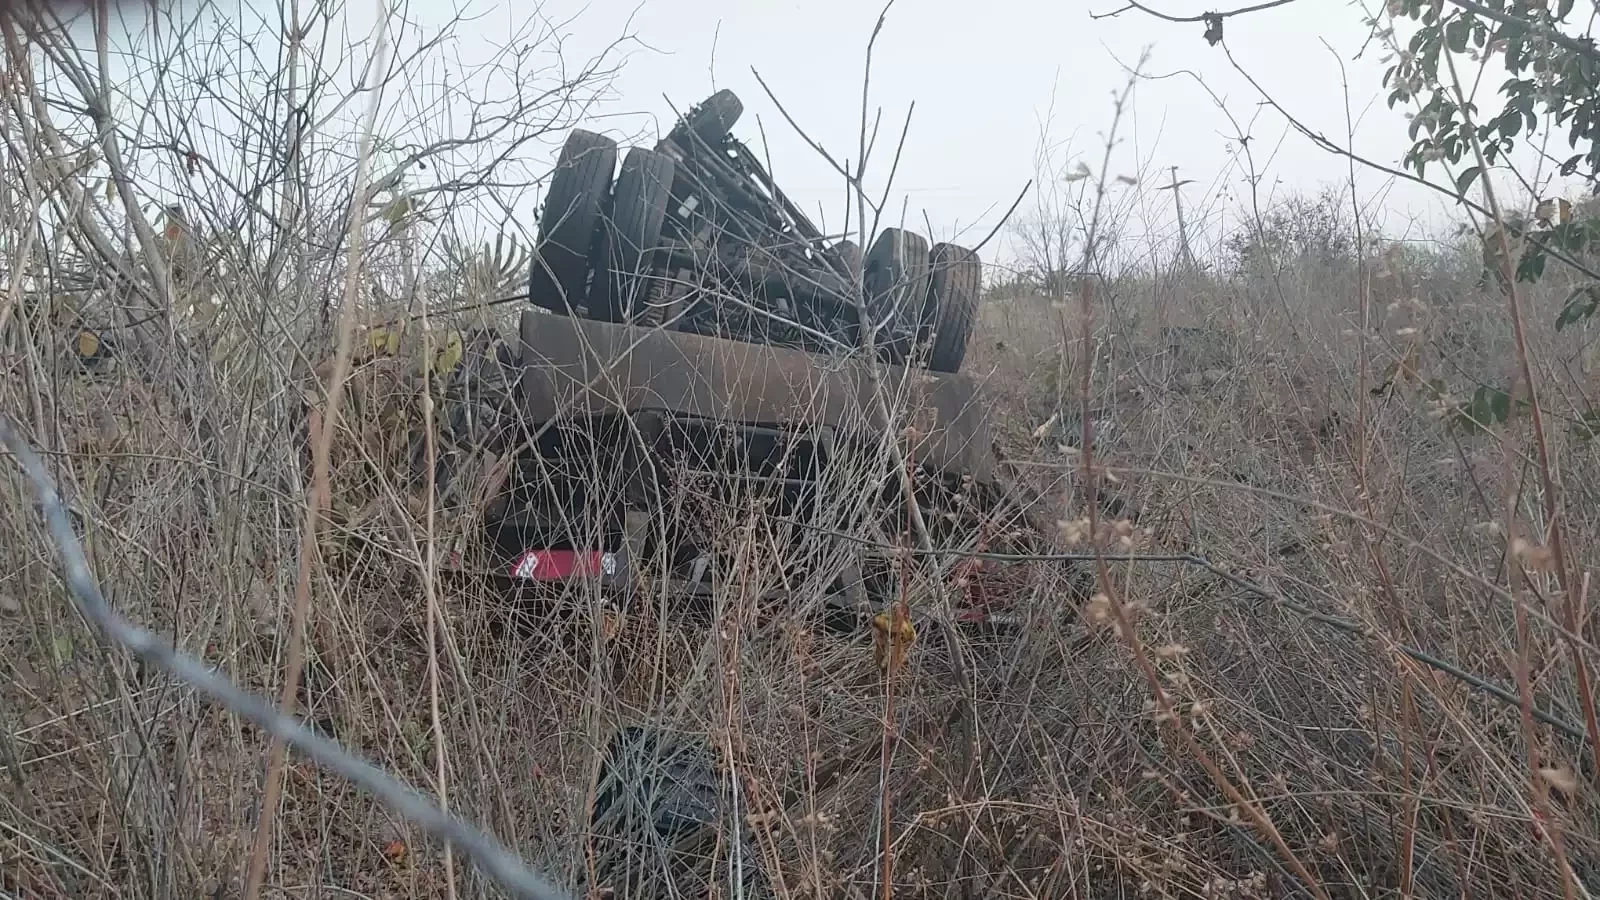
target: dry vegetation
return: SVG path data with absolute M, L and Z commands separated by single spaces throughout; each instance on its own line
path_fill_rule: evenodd
M 1477 251 L 1373 248 L 1333 197 L 1304 203 L 1327 214 L 1316 241 L 1247 229 L 1209 254 L 1210 272 L 1146 262 L 1149 248 L 1101 249 L 1096 280 L 1006 278 L 992 290 L 966 371 L 985 382 L 1006 448 L 1063 555 L 1094 550 L 1080 436 L 1084 409 L 1096 420 L 1097 516 L 1115 523 L 1096 598 L 1081 601 L 1068 564 L 1035 559 L 995 583 L 1029 611 L 1020 634 L 951 644 L 929 630 L 887 685 L 867 631 L 842 636 L 807 627 L 808 606 L 758 619 L 743 598 L 775 569 L 747 528 L 753 509 L 724 510 L 707 527 L 748 549 L 746 570 L 721 588 L 710 625 L 638 613 L 610 633 L 587 595 L 507 629 L 504 598 L 470 579 L 422 577 L 474 528 L 477 497 L 463 489 L 430 514 L 403 442 L 393 446 L 371 366 L 354 375 L 332 469 L 333 512 L 313 561 L 299 712 L 325 732 L 479 823 L 558 881 L 582 891 L 597 850 L 585 824 L 601 742 L 624 721 L 707 735 L 722 753 L 739 805 L 682 895 L 735 897 L 733 869 L 760 866 L 772 897 L 869 897 L 893 895 L 908 897 L 1573 897 L 1600 890 L 1595 751 L 1584 742 L 1587 613 L 1556 588 L 1529 416 L 1474 431 L 1453 424 L 1450 401 L 1505 381 L 1513 358 L 1506 294 L 1480 284 Z M 295 175 L 265 177 L 288 228 L 263 241 L 213 239 L 204 286 L 147 260 L 178 258 L 153 230 L 121 286 L 74 279 L 107 269 L 105 227 L 139 213 L 132 177 L 173 185 L 155 153 L 130 160 L 99 150 L 75 172 L 55 113 L 25 104 L 70 82 L 8 95 L 1 410 L 50 461 L 111 604 L 266 697 L 282 688 L 307 491 L 301 394 L 331 342 L 327 309 L 341 302 L 340 200 L 316 209 L 307 171 L 348 193 L 352 173 L 322 156 Z M 0 895 L 22 897 L 239 897 L 261 811 L 267 738 L 188 688 L 104 641 L 73 611 L 27 486 L 7 463 L 0 545 Z M 291 752 L 271 833 L 265 897 L 498 896 L 494 887 L 369 797 Z M 1553 330 L 1565 287 L 1554 277 L 1520 291 L 1573 573 L 1595 566 L 1600 465 L 1581 431 L 1593 384 L 1587 329 Z M 503 289 L 492 265 L 464 270 L 429 255 L 437 227 L 389 201 L 376 205 L 358 285 L 364 311 L 480 304 Z M 573 122 L 597 69 L 562 96 L 509 102 L 503 127 L 557 134 Z M 185 196 L 210 198 L 197 233 L 246 235 L 259 210 L 188 185 Z M 82 372 L 68 298 L 120 351 L 104 371 Z M 1403 650 L 1454 665 L 1576 728 L 1577 738 Z M 434 318 L 514 332 L 511 306 Z M 1506 497 L 1526 524 L 1511 556 L 1527 580 L 1507 583 Z M 50 63 L 97 83 L 73 48 L 44 39 Z M 494 460 L 461 447 L 458 483 L 477 486 Z M 433 160 L 485 185 L 499 173 L 458 161 L 454 146 Z M 915 611 L 944 595 L 923 572 L 906 586 Z M 1092 203 L 1088 233 L 1115 231 L 1118 206 Z M 1171 327 L 1207 328 L 1232 340 L 1169 339 Z M 1059 225 L 1080 207 L 1040 208 Z

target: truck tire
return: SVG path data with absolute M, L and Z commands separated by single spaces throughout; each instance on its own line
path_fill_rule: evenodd
M 847 239 L 838 242 L 831 247 L 829 252 L 833 254 L 834 259 L 844 266 L 845 270 L 853 276 L 859 269 L 861 262 L 861 250 L 854 242 Z
M 929 277 L 929 247 L 926 239 L 915 233 L 900 228 L 886 228 L 879 234 L 865 260 L 863 280 L 869 314 L 891 333 L 885 334 L 880 344 L 892 363 L 898 364 L 907 358 L 924 321 Z
M 589 825 L 597 840 L 594 864 L 600 884 L 611 884 L 615 896 L 654 899 L 678 894 L 670 888 L 681 884 L 672 874 L 693 872 L 692 879 L 709 874 L 702 867 L 713 844 L 731 838 L 738 840 L 747 863 L 741 873 L 742 896 L 765 899 L 774 896 L 748 826 L 737 819 L 725 798 L 718 752 L 705 739 L 637 723 L 615 730 L 602 759 Z
M 556 313 L 571 314 L 586 303 L 590 262 L 602 211 L 609 195 L 617 154 L 617 143 L 606 136 L 575 128 L 562 147 L 541 214 L 528 288 L 531 303 Z
M 927 306 L 931 323 L 930 334 L 919 336 L 919 342 L 929 342 L 927 366 L 930 370 L 947 373 L 957 373 L 961 367 L 976 320 L 976 312 L 981 296 L 981 262 L 976 252 L 954 244 L 940 243 L 933 246 L 930 256 L 931 273 Z
M 730 90 L 722 88 L 686 115 L 687 128 L 712 148 L 718 146 L 731 131 L 743 112 L 742 101 Z
M 611 213 L 604 225 L 604 278 L 597 279 L 591 294 L 591 318 L 636 324 L 660 324 L 662 307 L 647 302 L 658 292 L 651 276 L 656 273 L 664 219 L 670 202 L 676 163 L 667 154 L 636 147 L 628 151 L 616 181 Z

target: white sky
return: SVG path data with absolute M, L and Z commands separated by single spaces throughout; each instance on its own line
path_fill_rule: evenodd
M 1232 158 L 1234 130 L 1201 84 L 1180 70 L 1201 76 L 1253 138 L 1264 194 L 1344 183 L 1347 165 L 1293 132 L 1228 60 L 1224 48 L 1204 42 L 1202 25 L 1160 21 L 1134 10 L 1106 19 L 1119 0 L 898 0 L 890 9 L 872 64 L 872 105 L 884 107 L 885 125 L 874 167 L 881 185 L 906 108 L 916 105 L 890 208 L 909 201 L 909 220 L 971 243 L 988 233 L 1035 170 L 1047 116 L 1060 163 L 1081 155 L 1097 169 L 1113 114 L 1112 98 L 1147 47 L 1149 79 L 1138 83 L 1112 169 L 1168 179 L 1167 166 L 1196 181 L 1183 190 L 1193 217 L 1215 226 L 1242 198 L 1244 170 Z M 751 144 L 762 144 L 762 122 L 777 181 L 812 214 L 822 202 L 834 223 L 844 206 L 841 180 L 797 137 L 757 81 L 756 71 L 802 126 L 836 157 L 853 157 L 858 140 L 863 54 L 883 0 L 546 0 L 538 10 L 571 31 L 568 54 L 585 59 L 625 32 L 638 36 L 605 109 L 616 116 L 594 126 L 621 135 L 654 135 L 670 125 L 669 99 L 682 110 L 718 88 L 731 88 L 747 106 L 735 133 Z M 1408 145 L 1402 109 L 1387 110 L 1381 83 L 1386 47 L 1370 43 L 1362 3 L 1345 0 L 1299 0 L 1288 5 L 1226 20 L 1227 46 L 1243 69 L 1306 125 L 1346 145 L 1346 108 L 1355 120 L 1355 149 L 1375 161 L 1395 166 Z M 1381 225 L 1396 238 L 1453 222 L 1447 197 L 1370 170 L 1357 170 L 1357 195 L 1380 206 Z M 1152 233 L 1170 230 L 1167 193 L 1143 192 Z M 516 14 L 479 0 L 486 35 Z M 1157 10 L 1190 15 L 1209 8 L 1184 0 L 1151 0 Z M 990 259 L 1014 253 L 1011 243 L 983 255 Z M 1349 105 L 1341 85 L 1341 58 L 1349 78 Z
M 891 8 L 873 61 L 872 102 L 884 108 L 887 134 L 875 154 L 879 179 L 886 173 L 893 140 L 909 104 L 916 106 L 895 193 L 910 202 L 910 219 L 920 225 L 924 211 L 942 237 L 960 228 L 971 241 L 988 232 L 1035 170 L 1042 129 L 1054 103 L 1050 134 L 1065 156 L 1084 156 L 1097 168 L 1113 115 L 1112 98 L 1146 46 L 1152 50 L 1147 73 L 1162 76 L 1186 69 L 1202 77 L 1253 135 L 1265 192 L 1277 182 L 1308 190 L 1346 178 L 1344 164 L 1287 130 L 1282 117 L 1256 107 L 1261 96 L 1231 67 L 1223 50 L 1202 40 L 1203 25 L 1163 23 L 1133 10 L 1115 18 L 1091 18 L 1120 5 L 1113 0 L 900 0 Z M 640 3 L 548 1 L 544 13 L 559 20 L 575 13 L 573 51 L 595 47 L 629 27 L 650 48 L 634 51 L 618 78 L 614 112 L 648 111 L 608 123 L 619 132 L 671 124 L 665 95 L 682 108 L 722 86 L 736 91 L 747 107 L 735 133 L 756 144 L 763 124 L 778 182 L 812 211 L 820 201 L 836 216 L 842 205 L 840 181 L 792 131 L 752 74 L 758 72 L 795 119 L 836 156 L 856 155 L 865 44 L 882 5 L 871 0 L 646 0 Z M 1227 44 L 1242 67 L 1306 124 L 1344 143 L 1345 105 L 1336 50 L 1349 70 L 1357 149 L 1381 162 L 1396 164 L 1407 145 L 1401 113 L 1383 107 L 1381 46 L 1354 60 L 1368 34 L 1361 7 L 1343 0 L 1301 0 L 1291 5 L 1227 21 Z M 1242 187 L 1243 170 L 1231 166 L 1229 123 L 1196 80 L 1180 76 L 1139 82 L 1112 169 L 1118 174 L 1178 165 L 1180 177 L 1198 179 L 1184 191 L 1192 208 L 1202 210 L 1220 189 Z M 1444 207 L 1436 196 L 1414 186 L 1390 189 L 1387 175 L 1357 173 L 1362 196 L 1386 194 L 1387 225 L 1400 229 L 1412 215 L 1442 220 Z M 1167 0 L 1157 8 L 1190 15 L 1203 7 Z
M 1047 123 L 1058 173 L 1079 158 L 1098 168 L 1113 111 L 1112 98 L 1145 48 L 1152 54 L 1123 123 L 1111 173 L 1162 179 L 1177 165 L 1192 223 L 1225 229 L 1242 204 L 1245 170 L 1234 161 L 1233 126 L 1191 72 L 1203 79 L 1252 136 L 1263 198 L 1345 182 L 1347 165 L 1293 132 L 1230 63 L 1223 47 L 1206 44 L 1200 23 L 1167 23 L 1133 10 L 1106 19 L 1119 0 L 900 0 L 891 8 L 873 60 L 871 102 L 885 117 L 871 169 L 881 187 L 907 107 L 917 104 L 889 206 L 921 228 L 925 215 L 937 238 L 973 243 L 989 232 L 1026 182 L 1035 175 Z M 672 123 L 671 104 L 683 110 L 722 86 L 736 91 L 747 109 L 734 132 L 760 152 L 764 142 L 779 184 L 830 231 L 845 207 L 842 182 L 783 119 L 754 76 L 758 71 L 795 119 L 838 158 L 856 155 L 864 51 L 882 0 L 548 0 L 537 6 L 506 0 L 412 0 L 401 13 L 426 34 L 460 16 L 445 54 L 458 67 L 479 64 L 537 17 L 562 34 L 561 58 L 578 66 L 628 34 L 613 91 L 584 126 L 647 146 Z M 1387 110 L 1381 83 L 1386 48 L 1368 41 L 1367 10 L 1350 0 L 1299 0 L 1285 6 L 1226 20 L 1226 44 L 1239 64 L 1305 125 L 1345 145 L 1347 107 L 1339 64 L 1344 60 L 1358 153 L 1395 167 L 1408 144 L 1402 110 Z M 1380 224 L 1391 237 L 1418 236 L 1454 220 L 1447 197 L 1358 167 L 1358 196 L 1377 207 Z M 357 62 L 370 55 L 369 31 L 384 0 L 351 0 L 344 23 Z M 1170 194 L 1140 190 L 1133 230 L 1168 239 Z M 558 143 L 523 150 L 529 172 L 547 172 Z M 1193 15 L 1205 9 L 1188 0 L 1149 0 L 1158 10 Z M 1001 240 L 984 252 L 985 262 L 1003 262 L 1016 251 L 1015 241 Z M 276 0 L 242 0 L 255 9 L 276 21 Z M 1480 99 L 1504 77 L 1495 60 Z M 534 197 L 518 201 L 531 231 Z M 452 126 L 435 116 L 424 126 L 437 133 Z

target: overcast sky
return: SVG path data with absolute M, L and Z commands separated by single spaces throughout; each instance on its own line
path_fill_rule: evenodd
M 1171 193 L 1149 190 L 1177 167 L 1191 224 L 1215 233 L 1229 228 L 1244 203 L 1246 169 L 1238 158 L 1237 133 L 1218 100 L 1251 137 L 1263 201 L 1346 182 L 1346 162 L 1316 147 L 1263 102 L 1262 89 L 1305 125 L 1345 145 L 1349 110 L 1357 153 L 1394 167 L 1407 147 L 1403 110 L 1386 108 L 1381 81 L 1387 50 L 1364 22 L 1378 0 L 1306 0 L 1226 20 L 1225 45 L 1209 46 L 1200 23 L 1170 23 L 1133 9 L 1114 16 L 1120 0 L 898 0 L 889 10 L 873 59 L 870 102 L 885 118 L 870 174 L 880 189 L 907 109 L 916 106 L 889 205 L 915 225 L 931 224 L 935 238 L 974 243 L 991 230 L 1028 180 L 1042 175 L 1051 180 L 1081 159 L 1098 170 L 1114 112 L 1112 95 L 1124 88 L 1143 50 L 1150 53 L 1121 125 L 1110 174 L 1143 176 L 1140 187 L 1114 186 L 1133 214 L 1126 230 L 1171 245 Z M 801 127 L 839 159 L 856 156 L 865 48 L 882 0 L 548 0 L 536 6 L 505 0 L 413 0 L 394 6 L 412 25 L 401 47 L 448 24 L 454 37 L 435 53 L 460 69 L 480 64 L 529 27 L 561 35 L 560 58 L 574 68 L 611 48 L 619 68 L 610 92 L 584 124 L 628 142 L 649 144 L 672 123 L 672 106 L 685 109 L 721 87 L 735 90 L 747 109 L 734 132 L 770 158 L 778 182 L 831 231 L 846 207 L 842 181 L 784 119 L 755 78 L 758 72 Z M 1356 191 L 1392 237 L 1421 237 L 1455 220 L 1448 197 L 1359 167 Z M 371 55 L 371 27 L 389 0 L 348 0 L 343 23 L 356 62 Z M 560 141 L 519 151 L 530 171 L 546 172 Z M 1005 262 L 1018 248 L 1005 236 L 983 252 L 987 262 Z M 1149 0 L 1154 9 L 1193 15 L 1203 8 L 1182 0 Z M 244 0 L 274 29 L 278 18 L 276 0 Z M 390 92 L 416 91 L 436 68 L 426 68 Z M 429 112 L 425 126 L 437 134 L 454 126 Z M 529 221 L 536 198 L 530 194 L 517 206 Z M 1492 89 L 1502 78 L 1497 60 L 1485 83 Z M 1041 149 L 1048 146 L 1051 171 L 1041 171 Z M 548 76 L 524 87 L 547 88 Z M 269 58 L 272 47 L 249 47 Z
M 1057 162 L 1080 155 L 1097 169 L 1113 114 L 1112 96 L 1147 47 L 1149 79 L 1137 83 L 1112 170 L 1165 179 L 1169 165 L 1196 182 L 1183 189 L 1193 210 L 1215 214 L 1219 192 L 1243 187 L 1244 168 L 1233 165 L 1234 129 L 1203 86 L 1183 69 L 1203 79 L 1254 138 L 1257 165 L 1264 169 L 1263 190 L 1309 189 L 1346 179 L 1345 165 L 1291 132 L 1281 115 L 1257 108 L 1262 96 L 1230 63 L 1223 47 L 1207 45 L 1201 25 L 1162 22 L 1137 11 L 1096 19 L 1121 5 L 1115 0 L 899 0 L 890 9 L 874 55 L 871 98 L 895 130 L 911 102 L 916 104 L 895 193 L 909 200 L 910 219 L 921 224 L 925 213 L 936 231 L 975 240 L 992 227 L 1035 170 L 1045 127 L 1057 147 Z M 572 51 L 579 55 L 627 29 L 646 46 L 633 49 L 618 79 L 615 113 L 645 112 L 605 123 L 619 132 L 670 123 L 667 100 L 684 107 L 721 86 L 743 98 L 747 111 L 736 132 L 758 144 L 763 127 L 780 185 L 837 216 L 843 204 L 839 180 L 790 128 L 756 80 L 757 72 L 796 120 L 837 157 L 856 155 L 865 46 L 882 4 L 857 0 L 646 0 L 636 3 L 549 1 L 542 10 L 553 19 L 571 19 Z M 1305 124 L 1343 142 L 1346 126 L 1340 60 L 1348 73 L 1358 150 L 1393 165 L 1405 150 L 1404 119 L 1382 103 L 1383 48 L 1369 45 L 1362 6 L 1340 0 L 1300 0 L 1290 5 L 1226 21 L 1226 44 L 1237 63 Z M 1424 189 L 1393 185 L 1385 175 L 1362 172 L 1357 181 L 1363 198 L 1383 200 L 1388 227 L 1402 230 L 1412 217 L 1443 221 L 1445 207 Z M 1200 6 L 1167 0 L 1166 11 L 1193 14 Z M 878 175 L 887 174 L 889 147 L 876 151 Z M 1145 192 L 1164 211 L 1167 194 Z

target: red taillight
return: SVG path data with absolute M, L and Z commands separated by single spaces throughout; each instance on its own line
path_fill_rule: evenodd
M 523 552 L 511 565 L 510 577 L 527 580 L 556 581 L 579 577 L 615 574 L 617 563 L 615 555 L 608 552 L 541 549 L 532 549 Z

